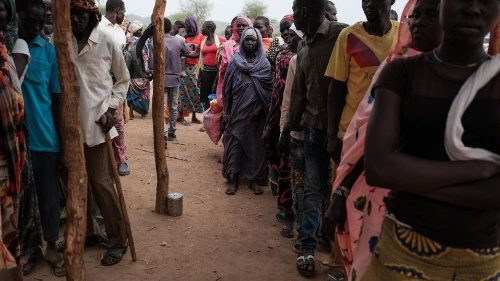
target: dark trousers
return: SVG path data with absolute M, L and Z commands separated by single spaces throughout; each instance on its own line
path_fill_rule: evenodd
M 58 167 L 59 153 L 45 152 L 39 152 L 31 151 L 32 159 L 32 164 L 40 214 L 44 240 L 48 242 L 56 242 L 59 236 L 60 201 L 61 197 L 58 178 Z
M 210 107 L 210 101 L 208 97 L 212 92 L 214 84 L 214 83 L 217 78 L 218 71 L 217 70 L 213 70 L 209 68 L 206 68 L 202 71 L 201 78 L 200 94 L 201 102 L 205 105 L 205 109 L 209 109 Z
M 302 237 L 302 253 L 305 255 L 314 255 L 316 249 L 317 243 L 316 235 L 318 231 L 322 207 L 329 189 L 329 180 L 331 175 L 330 160 L 330 156 L 327 150 L 327 132 L 304 126 L 304 144 L 305 166 L 306 170 L 303 200 L 303 206 L 302 227 L 301 231 Z
M 88 181 L 91 191 L 104 219 L 109 248 L 118 248 L 126 245 L 126 235 L 123 217 L 121 211 L 116 191 L 114 185 L 114 181 L 111 175 L 111 166 L 107 150 L 106 144 L 105 143 L 92 147 L 85 146 L 84 150 L 85 154 L 86 165 L 88 176 Z

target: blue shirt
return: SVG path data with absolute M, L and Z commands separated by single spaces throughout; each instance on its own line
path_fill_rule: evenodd
M 25 115 L 28 129 L 30 150 L 41 152 L 60 152 L 60 143 L 56 128 L 52 111 L 52 95 L 61 93 L 59 78 L 59 72 L 55 48 L 40 36 L 36 36 L 28 45 L 32 59 L 29 64 L 24 81 L 22 85 L 23 96 L 25 105 Z

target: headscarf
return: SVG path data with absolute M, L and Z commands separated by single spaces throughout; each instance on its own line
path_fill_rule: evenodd
M 417 0 L 409 0 L 403 11 L 400 23 L 398 34 L 398 41 L 393 52 L 388 56 L 387 61 L 388 62 L 392 61 L 394 56 L 402 55 L 408 48 L 412 48 L 412 36 L 411 34 L 408 20 L 414 9 L 416 4 Z
M 13 51 L 12 50 L 18 37 L 17 19 L 16 8 L 15 0 L 0 0 L 2 2 L 3 2 L 6 7 L 7 11 L 10 15 L 10 16 L 7 20 L 9 21 L 8 22 L 6 26 L 3 31 L 3 37 L 1 41 L 4 43 L 9 51 Z
M 248 17 L 244 16 L 239 16 L 234 22 L 232 26 L 232 39 L 237 42 L 241 41 L 240 40 L 240 37 L 238 33 L 237 26 L 237 21 L 241 19 L 245 21 L 247 23 L 248 27 L 253 27 L 253 22 Z
M 291 15 L 285 15 L 282 19 L 281 21 L 287 21 L 294 22 L 294 19 L 293 14 L 289 14 Z
M 128 30 L 132 35 L 143 28 L 143 23 L 137 19 L 129 24 Z
M 190 17 L 185 20 L 185 24 L 190 26 L 190 31 L 187 35 L 188 37 L 192 37 L 196 36 L 199 32 L 199 29 L 198 24 L 195 17 Z
M 242 72 L 250 75 L 252 82 L 263 105 L 267 107 L 270 103 L 273 84 L 273 78 L 270 64 L 266 56 L 262 41 L 262 37 L 259 31 L 252 27 L 250 27 L 245 29 L 242 35 L 242 39 L 240 51 L 234 55 L 232 60 L 228 67 L 224 81 L 224 96 L 227 96 L 226 92 L 232 91 L 242 85 Z M 256 36 L 257 40 L 257 49 L 256 58 L 252 63 L 247 60 L 248 55 L 245 51 L 244 45 L 244 39 L 249 36 Z
M 291 28 L 290 26 L 290 30 L 294 32 L 299 38 L 300 36 L 300 39 L 303 39 L 304 37 L 304 33 L 296 28 L 295 24 L 292 24 Z
M 100 13 L 99 9 L 94 0 L 71 0 L 71 8 L 74 9 L 97 13 L 100 15 Z

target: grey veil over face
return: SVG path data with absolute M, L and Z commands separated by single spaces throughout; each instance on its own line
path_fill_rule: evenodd
M 266 56 L 260 32 L 256 29 L 252 27 L 247 27 L 242 34 L 240 51 L 233 56 L 233 57 L 226 72 L 226 76 L 224 80 L 224 97 L 227 91 L 233 91 L 238 88 L 239 85 L 242 85 L 242 79 L 241 74 L 244 73 L 248 74 L 251 78 L 260 99 L 264 106 L 268 106 L 271 100 L 271 93 L 273 85 L 273 77 L 270 64 Z M 244 41 L 246 37 L 251 35 L 257 37 L 257 46 L 256 59 L 252 62 L 247 61 L 248 55 L 245 50 Z

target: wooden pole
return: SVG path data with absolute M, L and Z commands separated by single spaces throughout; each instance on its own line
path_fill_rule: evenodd
M 114 151 L 111 138 L 109 133 L 105 133 L 105 140 L 107 148 L 108 156 L 110 160 L 111 165 L 112 175 L 114 179 L 117 192 L 124 221 L 129 247 L 130 245 L 130 251 L 132 256 L 132 260 L 135 262 L 137 258 L 134 241 L 132 234 L 131 226 L 126 205 L 122 187 L 119 173 L 118 172 L 117 165 L 114 154 Z
M 491 55 L 495 55 L 500 54 L 500 18 L 497 22 L 496 26 L 493 29 L 490 34 L 490 38 L 489 51 L 488 53 Z
M 68 195 L 66 208 L 67 214 L 67 221 L 65 258 L 67 269 L 67 281 L 85 281 L 84 252 L 84 245 L 86 232 L 87 194 L 87 177 L 83 146 L 79 106 L 80 96 L 80 90 L 75 68 L 75 56 L 72 42 L 73 38 L 70 16 L 70 0 L 52 0 L 54 20 L 54 40 L 57 52 L 60 74 L 60 81 L 63 93 L 61 111 L 64 122 L 61 122 L 64 163 L 68 171 Z
M 167 210 L 166 205 L 169 183 L 169 174 L 166 159 L 165 151 L 164 128 L 163 99 L 164 94 L 165 54 L 164 31 L 164 18 L 166 6 L 166 0 L 156 0 L 151 20 L 154 26 L 153 36 L 154 56 L 154 68 L 153 91 L 153 122 L 155 159 L 157 175 L 157 188 L 155 212 L 161 214 L 166 214 Z

